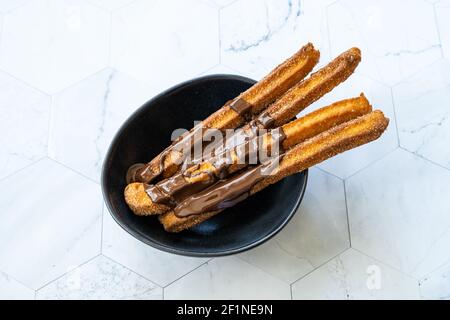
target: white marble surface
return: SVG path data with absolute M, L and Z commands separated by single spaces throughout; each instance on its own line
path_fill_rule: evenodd
M 0 151 L 0 178 L 7 176 L 43 157 L 47 154 L 48 126 L 50 115 L 50 105 L 51 101 L 50 97 L 29 86 L 7 74 L 0 72 L 0 103 L 1 107 L 0 120 L 0 126 L 2 130 L 0 137 L 0 143 L 2 147 Z
M 447 263 L 440 268 L 423 278 L 420 282 L 420 288 L 421 296 L 426 299 L 443 299 L 450 300 L 450 263 Z
M 205 264 L 176 282 L 166 287 L 164 293 L 165 299 L 224 299 L 228 300 L 241 299 L 290 299 L 290 289 L 289 285 L 276 278 L 269 275 L 259 269 L 233 257 L 217 258 Z
M 309 173 L 308 186 L 302 204 L 297 213 L 283 231 L 273 239 L 259 247 L 238 256 L 244 260 L 289 283 L 293 282 L 321 265 L 346 249 L 350 247 L 347 219 L 344 186 L 342 181 L 317 169 L 312 169 Z M 326 202 L 322 201 L 323 194 L 329 194 Z M 323 238 L 324 233 L 332 236 Z
M 103 158 L 114 135 L 125 120 L 151 96 L 157 93 L 146 85 L 127 75 L 110 68 L 108 68 L 56 94 L 53 99 L 52 117 L 50 126 L 48 155 L 94 180 L 99 181 Z
M 15 280 L 11 277 L 5 274 L 0 272 L 0 300 L 31 300 L 35 298 L 35 292 L 24 285 Z
M 9 72 L 40 89 L 48 93 L 54 93 L 106 66 L 109 53 L 110 15 L 106 12 L 85 1 L 71 0 L 54 1 L 50 0 L 38 0 L 27 3 L 10 12 L 4 16 L 0 50 L 0 68 Z
M 218 13 L 216 9 L 201 1 L 166 0 L 155 0 L 153 1 L 137 1 L 119 11 L 113 12 L 112 21 L 111 64 L 118 69 L 126 72 L 140 80 L 145 81 L 157 88 L 162 90 L 184 80 L 198 75 L 218 62 L 219 43 L 218 38 Z M 181 14 L 173 14 L 177 11 Z
M 250 298 L 299 299 L 418 299 L 447 299 L 450 295 L 450 199 L 450 148 L 448 142 L 450 132 L 450 1 L 398 0 L 154 0 L 0 0 L 0 214 L 0 299 L 165 299 L 188 298 L 227 299 Z M 387 131 L 380 140 L 325 162 L 311 170 L 305 198 L 295 217 L 276 237 L 254 250 L 232 257 L 213 259 L 186 258 L 161 252 L 136 240 L 119 227 L 104 208 L 99 183 L 100 168 L 109 142 L 122 122 L 145 101 L 169 86 L 199 75 L 219 73 L 238 74 L 258 79 L 308 41 L 312 41 L 321 52 L 320 66 L 350 46 L 361 47 L 363 59 L 355 74 L 345 83 L 306 110 L 310 111 L 340 99 L 352 97 L 364 92 L 374 107 L 383 110 L 391 121 Z
M 162 299 L 162 288 L 154 284 L 133 272 L 103 256 L 99 256 L 93 260 L 71 271 L 64 276 L 37 291 L 37 299 L 62 299 L 66 300 L 71 299 L 77 300 L 82 299 L 137 299 L 141 300 L 158 299 Z
M 310 274 L 293 284 L 292 289 L 293 299 L 335 299 L 342 300 L 347 299 L 351 300 L 358 299 L 419 299 L 419 292 L 416 280 L 380 263 L 353 249 L 350 249 L 328 262 Z
M 413 74 L 435 61 L 441 58 L 442 52 L 432 4 L 426 2 L 422 0 L 409 0 L 407 5 L 404 0 L 340 0 L 332 4 L 327 10 L 329 37 L 333 56 L 351 46 L 359 46 L 364 53 L 364 64 L 360 66 L 359 71 L 383 82 L 389 85 L 397 83 L 407 76 Z
M 160 251 L 149 246 L 139 241 L 130 235 L 119 226 L 107 212 L 105 212 L 103 222 L 103 238 L 102 253 L 106 256 L 123 265 L 150 279 L 160 286 L 166 286 L 174 281 L 178 279 L 207 261 L 207 259 L 184 257 Z
M 71 269 L 100 253 L 101 212 L 102 206 L 100 187 L 67 168 L 49 159 L 43 159 L 0 182 L 0 218 L 2 222 L 0 226 L 0 242 L 2 246 L 0 252 L 0 269 L 31 288 L 36 289 L 55 279 Z
M 446 60 L 442 60 L 435 63 L 428 68 L 407 79 L 393 88 L 393 92 L 397 115 L 400 143 L 401 146 L 416 154 L 424 157 L 450 169 L 450 149 L 447 141 L 450 131 L 450 61 Z
M 450 0 L 440 0 L 436 5 L 436 17 L 438 25 L 442 48 L 444 57 L 450 58 Z
M 443 237 L 448 241 L 446 234 L 450 226 L 450 199 L 447 194 L 450 187 L 450 172 L 425 160 L 419 158 L 403 150 L 398 149 L 346 181 L 346 186 L 352 246 L 371 256 L 414 276 L 419 278 L 450 259 L 450 250 L 444 250 L 438 253 L 440 257 L 435 261 L 430 259 L 430 254 Z M 429 265 L 424 271 L 423 264 Z M 428 264 L 433 261 L 433 265 Z

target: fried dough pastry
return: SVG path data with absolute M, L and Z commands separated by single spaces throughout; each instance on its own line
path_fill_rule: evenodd
M 183 145 L 185 147 L 190 145 L 195 132 L 201 132 L 203 128 L 212 128 L 221 130 L 237 128 L 242 125 L 252 116 L 259 113 L 271 103 L 279 97 L 295 84 L 309 74 L 317 63 L 320 55 L 310 42 L 291 57 L 278 66 L 265 77 L 257 83 L 234 99 L 228 102 L 220 109 L 212 114 L 189 132 L 178 140 L 147 164 L 137 168 L 136 167 L 127 175 L 131 181 L 136 181 L 148 183 L 162 176 L 165 178 L 174 174 L 178 169 L 185 156 L 182 152 L 178 151 Z M 179 148 L 174 148 L 176 144 Z
M 388 125 L 389 121 L 381 111 L 377 110 L 370 113 L 332 128 L 302 143 L 298 144 L 286 152 L 282 158 L 280 164 L 270 174 L 251 186 L 247 192 L 248 195 L 252 195 L 290 175 L 302 171 L 331 157 L 379 138 Z M 163 225 L 165 230 L 169 232 L 178 232 L 192 227 L 208 219 L 222 211 L 223 210 L 215 210 L 207 212 L 180 217 L 175 214 L 173 210 L 159 216 L 159 220 Z M 196 200 L 208 195 L 206 190 L 195 195 Z M 241 175 L 245 175 L 246 171 L 238 175 L 235 179 Z
M 168 211 L 177 204 L 172 197 L 188 196 L 205 189 L 216 181 L 224 178 L 246 167 L 249 163 L 249 159 L 242 156 L 252 144 L 252 140 L 247 142 L 228 151 L 225 155 L 221 154 L 197 165 L 180 172 L 169 178 L 161 181 L 155 185 L 151 186 L 141 183 L 132 183 L 127 186 L 124 193 L 126 202 L 136 215 L 143 215 L 161 214 Z M 253 141 L 261 139 L 263 149 L 271 151 L 271 147 L 277 143 L 281 143 L 282 150 L 286 150 L 303 141 L 338 125 L 368 113 L 372 110 L 371 105 L 362 93 L 359 97 L 343 100 L 317 110 L 282 126 L 281 131 L 277 130 L 267 133 L 261 137 L 254 137 Z M 161 200 L 156 202 L 152 201 L 152 197 Z M 223 161 L 224 157 L 228 157 L 227 162 Z

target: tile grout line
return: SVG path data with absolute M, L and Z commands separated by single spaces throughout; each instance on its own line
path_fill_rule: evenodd
M 346 185 L 345 181 L 342 181 L 344 190 L 344 195 L 346 211 L 347 224 L 348 234 L 348 238 L 350 246 L 351 249 L 352 247 L 352 243 L 351 232 L 349 214 L 348 203 L 347 198 L 347 194 Z
M 164 286 L 162 287 L 165 288 L 166 288 L 173 284 L 179 280 L 190 274 L 196 270 L 212 261 L 215 258 L 209 258 L 209 259 L 201 264 L 195 268 L 193 269 L 181 276 Z
M 389 151 L 383 155 L 379 158 L 375 160 L 358 170 L 353 173 L 345 178 L 344 181 L 346 181 L 358 174 L 372 166 L 381 161 L 388 156 L 394 152 L 402 148 L 399 145 L 392 150 Z
M 340 252 L 330 258 L 319 265 L 302 276 L 291 283 L 291 286 L 295 284 L 297 282 L 303 279 L 309 275 L 323 266 L 327 264 L 331 261 L 335 259 L 347 251 L 354 248 L 347 247 Z
M 129 270 L 137 275 L 150 282 L 161 288 L 165 288 L 162 285 L 153 280 L 152 280 L 146 276 L 143 275 L 135 270 L 132 269 L 126 266 L 110 256 L 106 253 L 101 253 L 101 257 L 102 256 L 121 266 L 126 269 Z
M 23 85 L 30 88 L 47 97 L 51 97 L 53 95 L 50 93 L 46 92 L 22 79 L 17 77 L 8 71 L 2 68 L 0 68 L 0 72 L 1 72 L 7 75 Z M 3 25 L 2 27 L 2 35 L 3 33 Z M 2 23 L 4 23 L 4 18 L 3 21 Z
M 228 257 L 232 257 L 248 265 L 251 267 L 255 268 L 264 273 L 268 276 L 273 278 L 285 284 L 289 285 L 292 284 L 288 281 L 282 279 L 270 273 L 259 266 L 247 261 L 240 257 L 240 254 L 235 254 L 237 255 L 232 255 Z M 312 265 L 309 261 L 309 259 L 305 259 L 308 263 Z M 275 240 L 273 239 L 272 239 L 268 241 Z
M 393 87 L 390 87 L 391 100 L 393 108 L 395 125 L 396 129 L 397 141 L 398 148 L 399 147 L 401 146 L 400 142 L 400 138 L 398 122 L 396 107 L 395 99 L 394 96 L 394 92 Z
M 320 167 L 320 164 L 314 166 L 309 168 L 310 169 L 316 169 L 320 171 L 324 174 L 329 175 L 341 181 L 344 181 L 345 178 L 343 178 L 331 172 L 327 171 L 327 170 Z
M 96 185 L 100 186 L 100 183 L 84 174 L 70 167 L 56 159 L 47 156 L 46 158 L 60 165 L 78 175 L 91 182 L 96 184 Z
M 424 156 L 413 151 L 411 151 L 402 146 L 401 146 L 398 148 L 414 156 L 427 162 L 431 164 L 447 171 L 450 171 L 450 168 L 445 167 L 445 166 L 431 160 L 425 157 Z
M 384 266 L 392 269 L 413 280 L 418 281 L 419 279 L 411 274 L 408 273 L 392 265 L 370 255 L 357 248 L 353 247 L 352 248 L 352 249 L 365 256 L 379 263 Z
M 62 89 L 50 94 L 46 94 L 50 96 L 55 96 L 69 89 L 73 89 L 75 87 L 88 80 L 90 79 L 88 78 L 94 77 L 109 69 L 113 69 L 116 70 L 115 68 L 111 67 L 108 65 L 102 67 L 101 68 L 94 71 L 88 75 L 80 79 L 79 79 L 63 88 Z
M 1 182 L 8 179 L 17 174 L 34 165 L 47 158 L 45 155 L 41 157 L 21 168 L 1 178 L 0 177 L 0 182 Z
M 101 253 L 99 253 L 94 256 L 90 258 L 84 262 L 69 270 L 68 270 L 59 276 L 47 282 L 43 285 L 39 287 L 36 289 L 36 293 L 52 283 L 56 281 L 61 279 L 67 275 L 71 272 L 89 263 L 101 255 Z
M 16 279 L 15 277 L 10 275 L 10 274 L 5 272 L 1 270 L 0 269 L 0 274 L 4 274 L 4 275 L 18 283 L 23 286 L 32 291 L 36 292 L 36 289 L 31 288 L 30 286 L 24 283 L 20 280 Z
M 162 286 L 147 277 L 143 276 L 135 271 L 112 258 L 106 255 L 101 253 L 100 256 L 104 257 L 105 259 L 109 260 L 114 263 L 120 266 L 138 276 L 151 283 L 160 288 L 164 288 Z

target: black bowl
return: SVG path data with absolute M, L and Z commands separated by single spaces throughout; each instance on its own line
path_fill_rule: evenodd
M 140 217 L 133 214 L 124 201 L 123 192 L 126 185 L 125 177 L 127 169 L 131 164 L 148 161 L 169 145 L 172 131 L 178 128 L 191 128 L 194 121 L 203 119 L 219 108 L 227 101 L 253 85 L 255 81 L 247 78 L 231 75 L 212 75 L 191 80 L 175 86 L 153 98 L 132 114 L 122 126 L 111 143 L 103 165 L 102 176 L 102 188 L 107 207 L 118 224 L 137 239 L 156 248 L 176 254 L 204 257 L 221 256 L 238 253 L 254 247 L 264 242 L 281 230 L 295 213 L 302 199 L 306 187 L 307 171 L 291 176 L 269 187 L 231 208 L 193 228 L 176 234 L 166 232 L 156 217 Z

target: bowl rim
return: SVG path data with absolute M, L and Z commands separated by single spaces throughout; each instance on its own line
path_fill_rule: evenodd
M 159 98 L 194 82 L 218 79 L 237 80 L 245 82 L 249 84 L 254 84 L 257 82 L 250 78 L 238 75 L 230 74 L 211 74 L 190 79 L 174 85 L 152 97 L 135 110 L 122 124 L 115 134 L 108 147 L 103 160 L 101 172 L 101 187 L 103 199 L 106 206 L 107 210 L 117 224 L 125 231 L 136 239 L 152 247 L 160 250 L 166 252 L 183 256 L 208 258 L 209 257 L 219 257 L 232 255 L 246 251 L 258 246 L 272 238 L 283 229 L 296 213 L 304 196 L 308 180 L 308 169 L 304 170 L 298 174 L 304 175 L 304 182 L 301 188 L 298 192 L 297 198 L 289 213 L 286 217 L 276 228 L 269 232 L 263 237 L 246 245 L 237 248 L 220 251 L 207 251 L 201 252 L 176 248 L 164 245 L 147 238 L 143 233 L 131 228 L 120 220 L 116 214 L 111 203 L 110 204 L 106 189 L 106 179 L 105 167 L 118 140 L 125 128 L 141 114 L 147 106 Z

